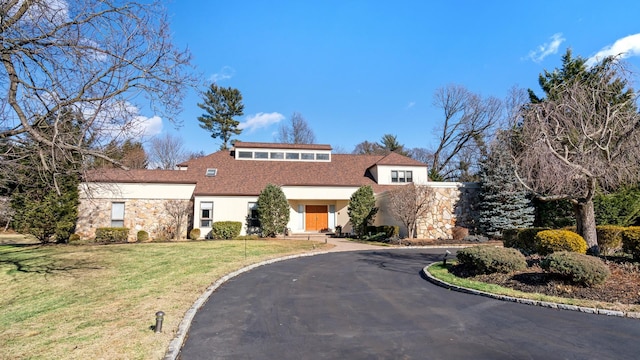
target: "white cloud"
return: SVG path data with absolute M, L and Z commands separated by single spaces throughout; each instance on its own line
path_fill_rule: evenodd
M 218 83 L 219 81 L 226 80 L 232 78 L 235 74 L 235 69 L 229 66 L 223 66 L 218 73 L 216 73 L 212 74 L 209 78 L 209 80 L 215 83 Z
M 591 66 L 608 56 L 619 56 L 624 59 L 628 57 L 640 55 L 640 33 L 636 34 L 630 35 L 617 40 L 611 45 L 605 47 L 587 60 L 587 65 Z
M 285 116 L 277 112 L 270 113 L 258 113 L 254 115 L 247 116 L 247 120 L 240 123 L 239 128 L 251 132 L 261 128 L 265 128 L 273 124 L 279 123 L 281 121 L 285 119 Z
M 155 136 L 161 133 L 163 128 L 163 123 L 162 119 L 158 116 L 147 117 L 143 116 L 137 116 L 134 121 L 135 121 L 134 127 L 137 128 L 132 133 L 138 133 L 145 137 L 150 137 Z
M 406 109 L 409 109 L 415 106 L 416 104 L 416 102 L 414 101 L 410 101 L 406 107 Z
M 552 35 L 549 42 L 539 46 L 536 50 L 529 53 L 528 58 L 535 62 L 541 62 L 545 58 L 550 55 L 557 53 L 560 46 L 566 39 L 562 37 L 562 33 L 557 33 Z

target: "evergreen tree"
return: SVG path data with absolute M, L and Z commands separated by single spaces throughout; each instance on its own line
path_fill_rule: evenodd
M 276 235 L 284 232 L 289 221 L 290 215 L 289 205 L 285 195 L 280 187 L 269 183 L 262 191 L 259 196 L 257 202 L 258 216 L 263 237 L 275 237 Z
M 242 131 L 239 127 L 239 121 L 234 120 L 234 117 L 243 115 L 244 106 L 242 102 L 242 96 L 239 90 L 229 87 L 228 88 L 220 87 L 213 82 L 207 91 L 203 95 L 204 102 L 196 104 L 201 108 L 207 112 L 199 117 L 200 127 L 210 132 L 212 138 L 220 138 L 223 142 L 221 146 L 222 150 L 228 149 L 228 145 L 233 135 L 239 135 Z
M 367 185 L 361 187 L 351 195 L 348 207 L 348 215 L 354 229 L 358 235 L 362 235 L 366 233 L 366 227 L 373 222 L 378 209 L 375 205 L 376 199 L 372 187 Z
M 526 192 L 519 183 L 515 175 L 514 166 L 507 154 L 500 146 L 494 146 L 493 150 L 481 164 L 480 174 L 480 183 L 481 187 L 478 217 L 478 222 L 481 232 L 492 237 L 501 237 L 503 230 L 509 229 L 530 227 L 534 220 L 534 210 Z

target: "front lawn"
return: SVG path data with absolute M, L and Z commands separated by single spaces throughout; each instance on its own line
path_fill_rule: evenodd
M 14 359 L 158 359 L 162 358 L 185 313 L 208 286 L 221 277 L 244 266 L 271 258 L 330 247 L 329 245 L 309 241 L 279 240 L 255 240 L 246 242 L 237 241 L 200 241 L 196 242 L 74 246 L 41 246 L 7 245 L 0 246 L 0 338 L 1 358 Z M 155 313 L 160 310 L 166 312 L 162 334 L 156 334 L 150 329 L 155 323 Z

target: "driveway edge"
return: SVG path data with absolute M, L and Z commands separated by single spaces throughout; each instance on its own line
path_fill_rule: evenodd
M 473 289 L 463 287 L 448 283 L 435 277 L 429 273 L 428 268 L 436 263 L 435 262 L 424 267 L 422 271 L 424 276 L 429 282 L 447 289 L 459 292 L 487 297 L 503 301 L 514 302 L 522 304 L 551 308 L 561 310 L 579 311 L 584 313 L 640 319 L 640 312 L 630 312 L 602 309 L 565 304 L 536 300 L 520 298 L 503 295 L 495 294 Z

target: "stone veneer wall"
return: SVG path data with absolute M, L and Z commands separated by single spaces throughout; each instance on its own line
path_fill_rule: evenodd
M 180 238 L 186 238 L 193 205 L 191 201 L 187 200 L 129 199 L 81 199 L 78 210 L 79 217 L 76 226 L 76 232 L 82 239 L 91 239 L 95 237 L 95 232 L 96 228 L 111 226 L 111 204 L 114 202 L 125 202 L 125 212 L 124 227 L 130 228 L 129 235 L 129 241 L 136 241 L 137 231 L 144 230 L 148 232 L 151 239 L 156 239 L 161 236 L 164 230 L 168 227 L 172 226 L 173 220 L 167 213 L 165 207 L 165 203 L 169 201 L 180 201 L 190 209 L 183 222 Z
M 476 216 L 479 191 L 479 184 L 475 183 L 430 182 L 428 186 L 434 189 L 434 201 L 430 212 L 423 218 L 418 220 L 417 225 L 416 237 L 423 239 L 448 239 L 452 238 L 452 231 L 454 227 L 463 227 L 473 230 Z

